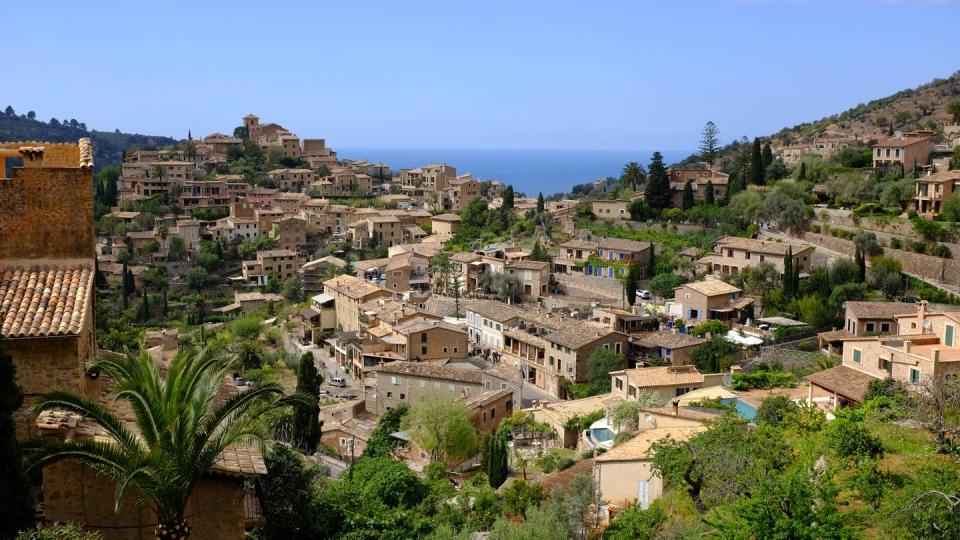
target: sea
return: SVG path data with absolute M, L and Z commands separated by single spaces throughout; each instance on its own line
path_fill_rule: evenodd
M 514 186 L 515 191 L 534 197 L 541 192 L 546 196 L 557 193 L 567 193 L 576 184 L 590 183 L 598 179 L 609 177 L 619 178 L 625 164 L 635 160 L 647 167 L 654 150 L 563 150 L 529 149 L 377 148 L 337 148 L 338 158 L 343 159 L 365 160 L 385 163 L 394 171 L 421 166 L 431 163 L 444 163 L 455 167 L 458 174 L 471 173 L 476 178 L 483 180 L 497 180 Z M 693 151 L 661 151 L 667 165 L 685 159 Z

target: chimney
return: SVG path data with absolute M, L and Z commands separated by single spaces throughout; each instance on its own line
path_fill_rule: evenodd
M 912 342 L 910 341 L 905 341 L 904 344 L 904 352 L 906 353 L 910 353 L 911 349 Z
M 679 400 L 675 399 L 672 402 L 673 415 L 678 417 L 679 411 Z
M 932 352 L 932 360 L 935 364 L 939 362 L 940 356 L 940 349 L 933 349 Z
M 917 314 L 921 328 L 921 333 L 927 332 L 923 325 L 926 318 L 927 312 L 927 301 L 921 300 L 918 304 L 918 314 Z

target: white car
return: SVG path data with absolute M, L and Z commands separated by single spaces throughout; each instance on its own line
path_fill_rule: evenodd
M 636 291 L 636 296 L 641 299 L 648 300 L 652 298 L 652 293 L 651 295 L 650 291 L 641 289 Z
M 333 377 L 330 382 L 330 386 L 338 387 L 342 388 L 346 386 L 346 383 L 344 379 L 340 377 Z

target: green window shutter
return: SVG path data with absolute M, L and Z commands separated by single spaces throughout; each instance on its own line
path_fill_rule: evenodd
M 862 355 L 861 351 L 857 349 L 856 348 L 853 352 L 853 359 L 855 363 L 860 364 L 862 360 L 861 354 Z
M 945 337 L 944 342 L 946 346 L 953 347 L 954 331 L 954 327 L 951 325 L 947 325 L 945 328 Z

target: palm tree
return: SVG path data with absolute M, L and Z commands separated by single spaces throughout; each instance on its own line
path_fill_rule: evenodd
M 277 383 L 261 383 L 222 402 L 216 401 L 229 368 L 222 358 L 206 350 L 180 352 L 163 378 L 158 367 L 146 352 L 97 361 L 96 367 L 114 381 L 114 399 L 128 403 L 135 417 L 136 429 L 131 429 L 112 410 L 97 402 L 65 391 L 54 391 L 42 397 L 35 410 L 58 409 L 73 412 L 93 421 L 108 434 L 109 441 L 80 438 L 64 442 L 31 441 L 26 446 L 32 470 L 64 460 L 72 460 L 116 481 L 115 508 L 119 507 L 127 491 L 132 490 L 140 503 L 148 505 L 157 514 L 156 539 L 188 538 L 191 531 L 185 515 L 186 503 L 197 484 L 230 445 L 263 442 L 263 422 L 258 421 L 259 415 L 288 403 Z
M 258 369 L 262 367 L 264 358 L 264 352 L 259 342 L 255 339 L 245 339 L 236 341 L 228 350 L 233 356 L 236 362 L 246 369 Z
M 645 180 L 645 174 L 642 166 L 637 162 L 630 162 L 624 166 L 622 173 L 622 179 L 630 186 L 633 191 L 636 191 L 638 187 Z

